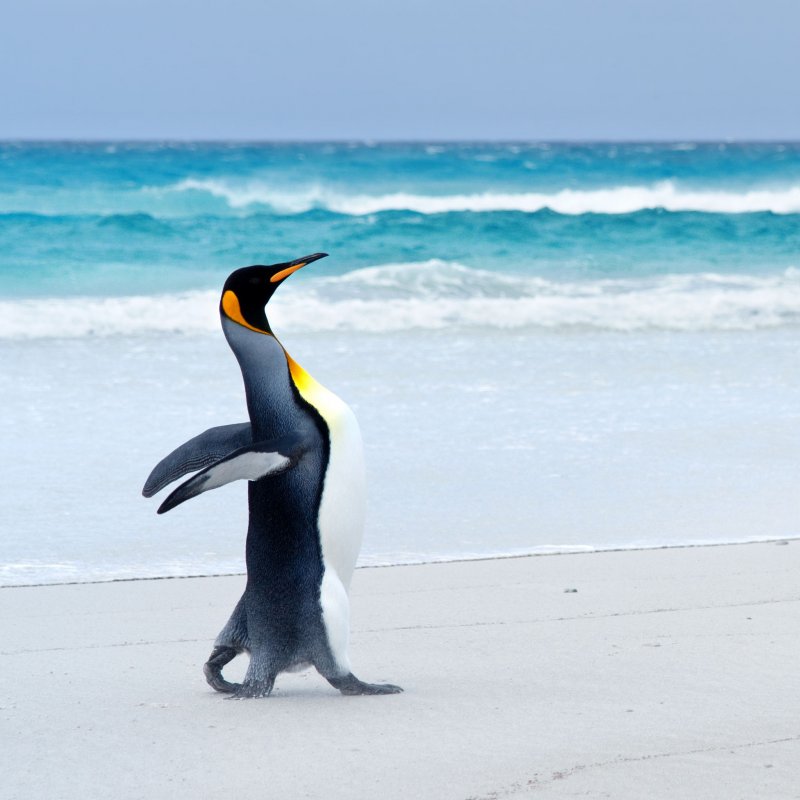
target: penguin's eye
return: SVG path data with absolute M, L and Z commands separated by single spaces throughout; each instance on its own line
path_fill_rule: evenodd
M 249 283 L 252 285 L 257 285 L 261 283 L 261 279 L 257 277 L 254 276 L 249 279 Z

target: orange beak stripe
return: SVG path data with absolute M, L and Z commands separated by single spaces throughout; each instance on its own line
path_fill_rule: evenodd
M 279 282 L 306 265 L 306 263 L 304 262 L 287 268 L 278 272 L 270 278 L 270 282 L 273 283 Z

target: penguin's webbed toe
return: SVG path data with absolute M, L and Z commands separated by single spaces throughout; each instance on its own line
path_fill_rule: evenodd
M 221 647 L 215 647 L 208 660 L 202 668 L 208 684 L 214 689 L 219 692 L 226 693 L 232 693 L 239 689 L 240 684 L 227 681 L 222 674 L 222 668 L 234 658 L 239 652 L 236 648 L 223 646 Z
M 376 695 L 395 694 L 404 692 L 403 691 L 402 687 L 391 684 L 368 684 L 366 683 L 362 684 L 363 690 L 357 694 Z
M 391 684 L 370 684 L 359 680 L 352 673 L 341 678 L 327 678 L 330 684 L 340 691 L 344 695 L 350 696 L 363 695 L 377 695 L 394 694 L 404 692 L 401 687 Z
M 243 683 L 230 695 L 230 699 L 251 699 L 264 698 L 269 696 L 273 689 L 275 679 L 273 678 L 262 681 L 247 681 Z

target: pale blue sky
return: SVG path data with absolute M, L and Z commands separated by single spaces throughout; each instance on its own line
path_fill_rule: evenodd
M 448 0 L 312 0 L 304 2 L 145 0 L 27 0 L 6 6 L 0 28 L 0 138 L 365 139 L 800 139 L 800 2 L 796 0 Z

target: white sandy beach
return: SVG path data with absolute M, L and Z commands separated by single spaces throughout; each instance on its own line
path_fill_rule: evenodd
M 365 680 L 399 682 L 404 695 L 344 698 L 313 672 L 281 676 L 271 699 L 231 702 L 206 687 L 200 667 L 243 586 L 243 576 L 0 589 L 2 798 L 367 798 L 609 797 L 614 798 L 800 798 L 800 734 L 798 656 L 800 541 L 788 543 L 550 556 L 358 570 L 354 579 L 352 657 L 356 673 Z

